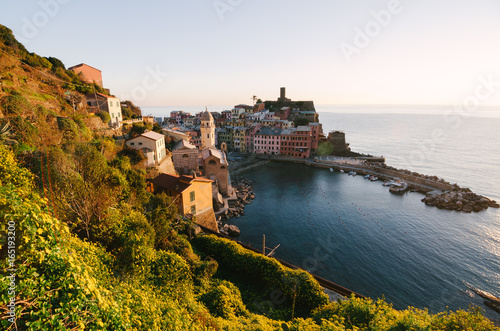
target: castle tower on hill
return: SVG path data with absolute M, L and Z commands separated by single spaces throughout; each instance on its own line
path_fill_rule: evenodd
M 201 135 L 201 148 L 203 149 L 209 147 L 215 147 L 215 128 L 214 119 L 211 113 L 207 110 L 201 114 L 201 123 L 200 127 Z

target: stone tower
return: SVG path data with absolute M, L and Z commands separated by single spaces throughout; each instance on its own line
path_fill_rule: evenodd
M 215 128 L 214 119 L 210 112 L 207 110 L 201 114 L 201 123 L 200 127 L 201 135 L 201 148 L 215 147 Z

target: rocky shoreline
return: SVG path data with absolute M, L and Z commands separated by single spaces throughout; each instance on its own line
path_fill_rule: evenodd
M 495 208 L 499 208 L 500 206 L 496 201 L 474 193 L 468 188 L 463 189 L 458 187 L 458 188 L 452 191 L 446 191 L 440 194 L 431 192 L 427 193 L 426 197 L 421 200 L 428 206 L 433 206 L 442 209 L 459 211 L 468 213 L 475 212 L 479 212 L 490 207 Z
M 237 218 L 241 216 L 246 215 L 244 209 L 246 205 L 251 204 L 253 199 L 255 198 L 255 194 L 253 189 L 252 182 L 248 179 L 241 177 L 237 177 L 232 181 L 232 185 L 235 191 L 236 199 L 228 200 L 229 207 L 217 220 L 218 225 L 220 233 L 233 237 L 239 236 L 240 232 L 239 228 L 235 225 L 230 225 L 226 223 L 228 219 L 235 217 Z

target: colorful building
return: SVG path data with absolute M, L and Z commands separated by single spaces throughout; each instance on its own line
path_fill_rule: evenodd
M 233 131 L 233 150 L 237 152 L 244 153 L 246 153 L 246 134 L 247 128 L 244 126 L 238 126 L 240 127 L 235 127 Z
M 91 84 L 95 83 L 96 84 L 101 87 L 103 87 L 103 85 L 102 72 L 99 70 L 86 64 L 82 63 L 68 68 L 69 71 L 72 71 L 77 74 L 81 78 L 83 82 Z
M 311 148 L 312 150 L 316 150 L 318 148 L 320 139 L 320 135 L 323 133 L 322 128 L 322 124 L 317 122 L 312 122 L 307 125 L 310 127 L 311 127 Z
M 259 154 L 280 155 L 281 129 L 264 127 L 257 132 L 256 132 L 254 140 L 254 153 Z
M 196 222 L 218 233 L 218 229 L 213 208 L 212 191 L 212 185 L 213 181 L 206 178 L 198 177 L 196 175 L 190 176 L 178 176 L 166 174 L 161 174 L 152 180 L 155 194 L 163 192 L 172 197 L 178 208 L 179 213 L 185 216 L 191 215 L 195 216 Z
M 308 126 L 300 126 L 296 128 L 287 129 L 283 130 L 281 136 L 281 143 L 280 154 L 283 155 L 299 158 L 309 158 L 311 153 L 312 129 Z
M 218 136 L 217 139 L 219 148 L 223 143 L 225 143 L 229 151 L 233 149 L 233 128 L 229 126 L 227 126 L 217 131 Z

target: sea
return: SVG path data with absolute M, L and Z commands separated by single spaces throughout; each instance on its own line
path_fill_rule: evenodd
M 374 182 L 325 169 L 302 165 L 272 162 L 246 171 L 240 175 L 252 180 L 256 197 L 251 204 L 246 206 L 244 216 L 229 220 L 242 230 L 238 239 L 261 250 L 264 236 L 268 252 L 276 248 L 273 255 L 372 299 L 384 298 L 398 310 L 409 307 L 426 308 L 435 313 L 447 310 L 467 309 L 472 305 L 481 307 L 487 317 L 499 324 L 500 315 L 486 306 L 473 289 L 480 289 L 500 298 L 500 210 L 491 208 L 485 211 L 468 214 L 426 206 L 421 200 L 424 196 L 419 193 L 409 192 L 401 196 L 393 195 L 379 182 Z M 435 106 L 321 106 L 316 108 L 325 133 L 335 130 L 343 131 L 352 151 L 385 157 L 388 165 L 429 175 L 434 175 L 500 202 L 500 109 L 458 109 Z M 156 109 L 149 109 L 156 116 L 169 116 Z

